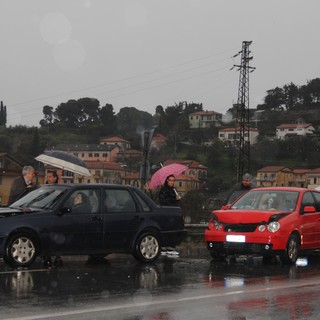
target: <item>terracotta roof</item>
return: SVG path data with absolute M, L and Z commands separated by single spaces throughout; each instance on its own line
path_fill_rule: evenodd
M 177 163 L 185 165 L 189 167 L 190 168 L 197 169 L 201 169 L 206 170 L 209 168 L 201 164 L 196 161 L 192 160 L 173 160 L 169 159 L 164 162 L 164 165 L 168 165 L 170 164 Z
M 95 151 L 110 151 L 117 147 L 112 145 L 100 144 L 58 144 L 55 148 L 55 150 L 60 150 L 68 152 L 73 152 L 90 151 L 94 152 Z
M 95 161 L 84 161 L 88 169 L 100 169 L 111 170 L 124 171 L 124 168 L 117 163 L 115 162 L 105 161 L 101 161 L 97 160 Z
M 262 168 L 256 171 L 259 172 L 277 172 L 282 171 L 291 172 L 293 171 L 289 168 L 284 166 L 267 166 L 263 168 Z
M 216 115 L 220 115 L 222 114 L 214 111 L 199 111 L 197 112 L 192 113 L 189 115 L 213 115 L 218 114 Z
M 314 169 L 309 170 L 309 172 L 307 173 L 311 174 L 316 173 L 320 173 L 320 168 L 318 168 Z
M 309 172 L 313 170 L 310 169 L 293 169 L 293 173 L 298 174 L 304 174 Z
M 122 138 L 117 136 L 112 136 L 114 137 L 105 137 L 100 139 L 99 141 L 102 142 L 123 142 L 128 143 L 130 142 Z
M 160 134 L 157 134 L 153 136 L 152 141 L 166 141 L 167 139 L 168 138 Z
M 232 128 L 224 128 L 219 130 L 219 132 L 235 132 L 235 128 L 234 127 Z M 259 131 L 255 128 L 251 128 L 250 126 L 249 131 L 257 132 Z M 246 130 L 247 132 L 247 129 Z
M 307 128 L 313 125 L 311 124 L 282 124 L 278 126 L 277 125 L 276 129 L 288 129 L 303 128 Z

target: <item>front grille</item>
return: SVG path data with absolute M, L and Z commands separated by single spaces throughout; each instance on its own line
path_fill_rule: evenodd
M 224 227 L 224 231 L 227 232 L 254 232 L 256 229 L 258 225 L 259 224 L 225 224 Z
M 211 243 L 208 243 L 208 248 L 210 251 L 223 252 L 232 254 L 237 253 L 242 254 L 240 253 L 245 253 L 249 254 L 250 253 L 254 254 L 271 252 L 272 250 L 272 245 L 261 244 L 251 243 L 226 242 L 221 242 L 217 243 L 213 242 L 209 242 Z

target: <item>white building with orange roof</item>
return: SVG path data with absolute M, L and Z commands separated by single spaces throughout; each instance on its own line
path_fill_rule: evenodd
M 311 135 L 315 129 L 311 124 L 307 123 L 296 123 L 294 124 L 282 124 L 276 127 L 276 137 L 281 140 L 283 140 L 287 137 L 294 136 L 302 136 Z

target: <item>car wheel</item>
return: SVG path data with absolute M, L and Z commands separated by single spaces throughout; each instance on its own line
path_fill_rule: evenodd
M 37 249 L 36 242 L 33 237 L 27 234 L 23 233 L 18 233 L 11 236 L 8 241 L 5 249 L 5 253 L 3 257 L 4 261 L 11 267 L 27 267 L 31 265 L 35 261 L 37 254 Z
M 288 240 L 286 248 L 283 254 L 281 255 L 280 256 L 281 261 L 285 264 L 294 264 L 296 261 L 298 257 L 300 245 L 297 235 L 290 235 L 289 239 Z
M 133 256 L 139 261 L 144 262 L 152 262 L 156 260 L 159 256 L 161 252 L 161 248 L 159 239 L 157 235 L 153 232 L 149 231 L 151 232 L 146 232 L 140 235 L 136 242 Z

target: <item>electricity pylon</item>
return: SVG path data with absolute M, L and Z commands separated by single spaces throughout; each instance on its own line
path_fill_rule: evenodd
M 235 144 L 237 152 L 236 158 L 235 168 L 236 178 L 238 182 L 241 181 L 242 175 L 246 172 L 250 172 L 250 141 L 249 118 L 249 73 L 254 71 L 255 67 L 249 66 L 249 63 L 253 58 L 250 54 L 249 46 L 252 44 L 252 41 L 242 41 L 242 50 L 232 57 L 235 57 L 241 54 L 241 65 L 234 65 L 231 69 L 237 67 L 240 72 L 239 78 L 238 99 L 236 107 L 235 130 Z

